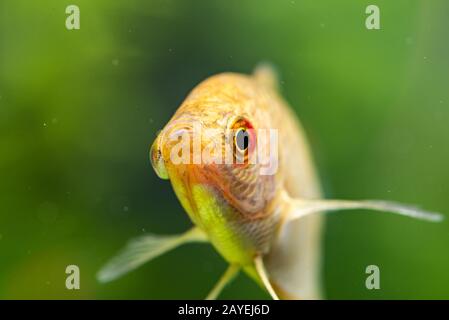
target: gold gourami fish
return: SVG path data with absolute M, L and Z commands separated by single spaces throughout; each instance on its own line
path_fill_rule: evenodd
M 276 76 L 268 65 L 260 65 L 252 75 L 225 73 L 210 77 L 193 89 L 169 122 L 159 134 L 151 148 L 150 155 L 153 167 L 160 178 L 169 179 L 178 198 L 194 225 L 192 229 L 180 235 L 146 235 L 131 241 L 125 249 L 106 264 L 97 275 L 100 281 L 107 282 L 180 245 L 190 242 L 210 242 L 230 265 L 208 295 L 207 299 L 215 299 L 226 285 L 242 270 L 268 291 L 273 299 L 322 299 L 320 272 L 321 247 L 323 212 L 345 209 L 369 209 L 390 212 L 431 221 L 440 221 L 443 217 L 437 213 L 422 211 L 414 207 L 383 201 L 366 200 L 362 201 L 330 200 L 321 199 L 322 193 L 304 132 L 294 113 L 279 95 Z M 248 160 L 258 147 L 268 156 L 272 172 L 262 172 L 267 163 Z M 221 160 L 227 154 L 231 150 L 229 159 L 241 161 L 203 161 L 204 153 Z M 179 138 L 192 138 L 199 129 L 203 134 L 196 146 L 188 139 L 179 144 Z M 262 139 L 263 132 L 275 132 L 274 139 Z M 187 161 L 175 161 L 174 156 L 182 159 Z M 275 150 L 272 154 L 266 150 Z

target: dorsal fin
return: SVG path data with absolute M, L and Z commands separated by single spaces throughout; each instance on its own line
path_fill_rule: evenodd
M 265 86 L 267 86 L 272 88 L 276 90 L 279 88 L 279 81 L 278 74 L 272 64 L 271 64 L 267 62 L 262 62 L 258 64 L 254 70 L 253 75 L 257 82 Z

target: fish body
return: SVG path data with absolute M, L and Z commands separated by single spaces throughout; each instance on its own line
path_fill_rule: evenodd
M 154 147 L 153 154 L 160 153 L 163 159 L 169 159 L 171 148 L 169 142 L 161 146 L 161 141 L 168 141 L 171 133 L 184 129 L 191 130 L 192 123 L 200 122 L 203 130 L 217 129 L 217 136 L 209 137 L 221 143 L 224 134 L 236 117 L 249 119 L 254 129 L 274 129 L 278 131 L 279 150 L 278 169 L 273 175 L 259 175 L 257 164 L 243 169 L 232 164 L 222 164 L 172 165 L 165 160 L 165 166 L 176 193 L 193 222 L 205 232 L 214 246 L 228 262 L 241 265 L 254 274 L 251 267 L 255 256 L 260 255 L 267 257 L 268 266 L 275 274 L 289 278 L 284 259 L 293 260 L 304 266 L 304 270 L 295 270 L 297 274 L 306 273 L 303 277 L 310 288 L 310 292 L 304 293 L 303 297 L 318 298 L 321 217 L 317 215 L 308 217 L 289 227 L 280 238 L 278 234 L 285 204 L 281 194 L 287 192 L 295 196 L 320 198 L 320 190 L 311 159 L 304 133 L 294 114 L 279 94 L 275 82 L 274 75 L 263 69 L 250 76 L 232 73 L 220 74 L 209 78 L 201 83 L 192 91 L 160 134 Z M 281 245 L 289 252 L 287 257 L 280 251 L 274 253 L 271 248 Z M 291 242 L 290 237 L 294 239 L 295 250 L 300 254 L 292 254 L 288 247 Z M 295 263 L 288 263 L 288 268 L 296 269 Z M 275 239 L 279 239 L 284 244 L 277 244 Z M 210 142 L 203 140 L 203 145 Z
M 273 298 L 296 299 L 322 299 L 320 274 L 321 240 L 323 229 L 323 218 L 321 212 L 358 208 L 391 212 L 432 221 L 439 221 L 442 216 L 399 204 L 381 201 L 321 200 L 321 191 L 304 130 L 292 110 L 280 95 L 275 74 L 268 66 L 262 65 L 251 75 L 225 73 L 213 76 L 202 82 L 193 89 L 164 128 L 159 133 L 150 149 L 150 159 L 157 175 L 164 179 L 169 179 L 179 200 L 195 227 L 180 236 L 145 236 L 132 241 L 118 256 L 114 258 L 99 272 L 98 277 L 101 281 L 110 281 L 163 253 L 187 242 L 210 242 L 230 266 L 208 296 L 215 299 L 225 285 L 230 282 L 241 269 L 267 290 Z

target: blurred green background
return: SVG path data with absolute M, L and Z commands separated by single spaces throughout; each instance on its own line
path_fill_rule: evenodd
M 191 89 L 208 76 L 224 71 L 249 73 L 260 60 L 271 61 L 280 72 L 282 93 L 296 110 L 308 133 L 327 196 L 346 199 L 367 198 L 396 200 L 449 214 L 449 160 L 449 2 L 444 0 L 420 1 L 300 1 L 205 1 L 135 1 L 50 1 L 0 0 L 0 299 L 34 298 L 137 298 L 142 299 L 203 298 L 224 270 L 227 263 L 207 244 L 186 245 L 109 284 L 96 283 L 95 273 L 129 238 L 148 233 L 180 233 L 191 225 L 167 182 L 157 179 L 148 160 L 149 145 Z M 449 298 L 449 223 L 434 224 L 383 214 L 347 212 L 329 216 L 324 237 L 324 286 L 328 299 Z M 243 274 L 223 292 L 222 298 L 269 298 L 264 292 Z M 65 288 L 65 267 L 70 264 L 79 265 L 81 272 L 81 290 L 71 292 Z M 79 5 L 81 13 L 81 30 L 68 31 L 65 27 L 65 7 L 70 4 Z M 365 7 L 376 3 L 381 9 L 381 30 L 366 30 L 365 25 Z M 377 264 L 381 271 L 381 290 L 365 289 L 365 266 Z

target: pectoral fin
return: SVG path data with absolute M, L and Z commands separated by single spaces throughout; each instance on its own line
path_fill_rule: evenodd
M 116 256 L 111 259 L 97 274 L 98 281 L 103 282 L 108 282 L 113 280 L 151 260 L 179 246 L 179 245 L 191 242 L 206 242 L 207 240 L 205 233 L 198 228 L 195 227 L 184 233 L 179 235 L 147 235 L 132 239 L 126 247 Z
M 396 214 L 418 219 L 425 220 L 432 222 L 439 222 L 443 220 L 443 217 L 440 213 L 425 211 L 415 207 L 394 202 L 374 200 L 361 200 L 357 201 L 349 200 L 335 200 L 319 199 L 315 200 L 301 199 L 296 199 L 286 198 L 290 208 L 287 214 L 286 220 L 289 221 L 297 219 L 314 213 L 330 211 L 334 211 L 348 209 L 366 209 L 379 211 L 383 211 Z

